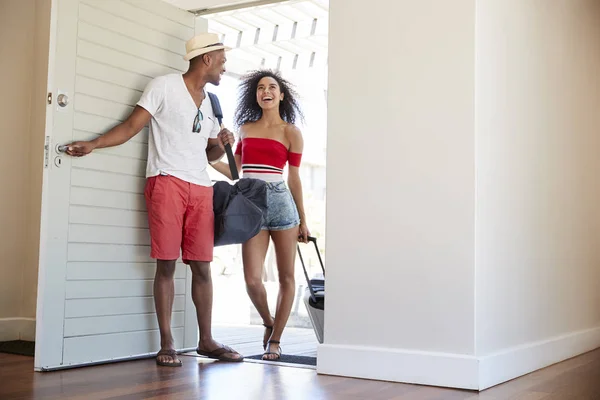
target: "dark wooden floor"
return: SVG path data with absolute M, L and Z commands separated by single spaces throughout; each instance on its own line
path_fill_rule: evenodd
M 206 362 L 202 359 L 189 356 L 182 357 L 185 364 L 183 368 L 159 368 L 150 360 L 136 361 L 48 373 L 33 373 L 33 358 L 0 353 L 0 399 L 114 399 L 146 399 L 289 400 L 345 399 L 394 400 L 455 400 L 470 399 L 497 400 L 600 400 L 600 349 L 480 393 L 456 390 L 324 376 L 319 376 L 313 370 L 249 363 L 231 364 Z

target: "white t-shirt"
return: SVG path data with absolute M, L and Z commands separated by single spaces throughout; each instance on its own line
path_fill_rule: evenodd
M 155 78 L 147 85 L 142 96 L 137 104 L 145 109 L 152 115 L 148 147 L 148 155 L 146 177 L 151 177 L 163 174 L 171 175 L 187 182 L 203 186 L 213 186 L 207 171 L 208 163 L 206 152 L 208 138 L 216 138 L 220 130 L 218 121 L 214 115 L 210 99 L 207 94 L 200 107 L 203 117 L 200 133 L 193 133 L 193 124 L 198 111 L 195 103 L 185 84 L 182 74 L 171 74 Z

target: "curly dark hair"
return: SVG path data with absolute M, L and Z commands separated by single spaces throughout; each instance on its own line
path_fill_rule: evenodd
M 277 81 L 281 92 L 285 95 L 279 106 L 280 117 L 286 122 L 290 124 L 294 124 L 298 118 L 303 121 L 304 117 L 297 100 L 298 96 L 292 84 L 281 77 L 280 73 L 272 70 L 255 70 L 244 76 L 239 86 L 239 91 L 238 104 L 235 111 L 234 118 L 234 123 L 238 128 L 247 123 L 258 121 L 262 116 L 262 110 L 256 100 L 256 94 L 259 82 L 265 77 L 270 77 Z

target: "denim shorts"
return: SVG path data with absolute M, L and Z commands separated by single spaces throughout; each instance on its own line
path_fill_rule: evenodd
M 269 230 L 274 231 L 290 229 L 300 225 L 300 220 L 296 205 L 291 194 L 284 181 L 277 182 L 267 182 L 267 211 L 266 216 L 263 220 L 262 230 Z

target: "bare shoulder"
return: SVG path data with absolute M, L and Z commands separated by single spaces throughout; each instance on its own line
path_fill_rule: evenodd
M 298 153 L 302 153 L 304 145 L 302 134 L 299 128 L 292 124 L 288 124 L 285 128 L 285 135 L 287 140 L 290 143 L 289 150 L 290 151 Z
M 239 128 L 239 138 L 242 139 L 249 135 L 247 134 L 252 131 L 255 124 L 256 123 L 251 122 L 247 122 L 249 123 L 246 123 Z
M 302 140 L 302 134 L 299 128 L 293 124 L 287 124 L 285 128 L 285 135 L 287 139 L 291 142 L 299 140 Z

